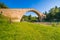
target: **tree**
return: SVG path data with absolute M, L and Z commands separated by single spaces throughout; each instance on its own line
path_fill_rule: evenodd
M 60 6 L 59 9 L 56 5 L 53 9 L 52 7 L 47 14 L 47 18 L 45 19 L 52 21 L 50 20 L 54 21 L 52 20 L 56 20 L 60 19 Z
M 47 15 L 47 11 L 46 10 L 43 14 Z
M 28 16 L 24 15 L 21 20 L 22 21 L 28 21 Z
M 0 2 L 0 8 L 8 8 L 4 3 Z
M 32 18 L 31 13 L 28 17 L 28 20 L 31 21 L 31 16 Z
M 60 19 L 60 6 L 57 10 L 55 17 L 56 19 Z

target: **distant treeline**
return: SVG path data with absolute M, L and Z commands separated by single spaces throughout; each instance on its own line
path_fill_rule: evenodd
M 60 7 L 55 6 L 55 7 L 50 9 L 49 12 L 48 12 L 43 13 L 47 16 L 46 17 L 45 21 L 60 21 Z
M 28 16 L 24 15 L 21 20 L 22 21 L 34 22 L 38 22 L 39 20 L 39 18 L 35 16 L 30 15 Z

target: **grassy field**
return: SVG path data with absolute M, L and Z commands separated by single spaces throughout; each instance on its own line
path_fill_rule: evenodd
M 54 27 L 51 25 L 38 24 L 25 22 L 20 22 L 22 23 L 10 23 L 12 24 L 6 23 L 0 23 L 0 40 L 60 40 L 60 27 L 55 27 L 57 26 Z
M 60 27 L 59 27 L 60 25 L 55 25 L 55 24 L 52 24 L 52 25 L 45 25 L 45 24 L 36 24 L 36 23 L 30 23 L 30 22 L 11 23 L 11 24 L 9 22 L 7 22 L 7 20 L 3 18 L 3 20 L 2 19 L 0 19 L 0 40 L 60 40 Z M 5 20 L 3 21 L 3 20 Z

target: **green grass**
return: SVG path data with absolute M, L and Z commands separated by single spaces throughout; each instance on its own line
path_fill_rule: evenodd
M 0 23 L 0 40 L 60 40 L 60 28 L 58 27 L 52 27 L 51 25 L 37 24 L 30 23 L 26 22 L 23 22 L 19 23 L 13 23 L 11 24 L 7 23 L 9 24 L 6 23 L 1 25 Z
M 11 25 L 9 22 L 5 21 L 0 20 L 0 36 L 0 40 L 60 40 L 60 27 L 58 26 L 54 26 L 54 24 L 52 25 L 38 24 L 26 22 L 15 23 L 11 23 Z M 2 24 L 1 22 L 2 21 Z

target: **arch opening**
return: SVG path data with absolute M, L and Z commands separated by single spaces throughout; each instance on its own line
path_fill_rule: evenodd
M 40 18 L 41 18 L 40 14 L 36 11 L 35 10 L 29 10 L 29 11 L 27 11 L 26 13 L 24 13 L 25 15 L 22 16 L 21 21 L 28 21 L 28 22 L 40 22 Z M 29 18 L 31 18 L 29 19 Z M 30 13 L 30 14 L 29 13 Z M 28 14 L 29 14 L 29 15 Z

